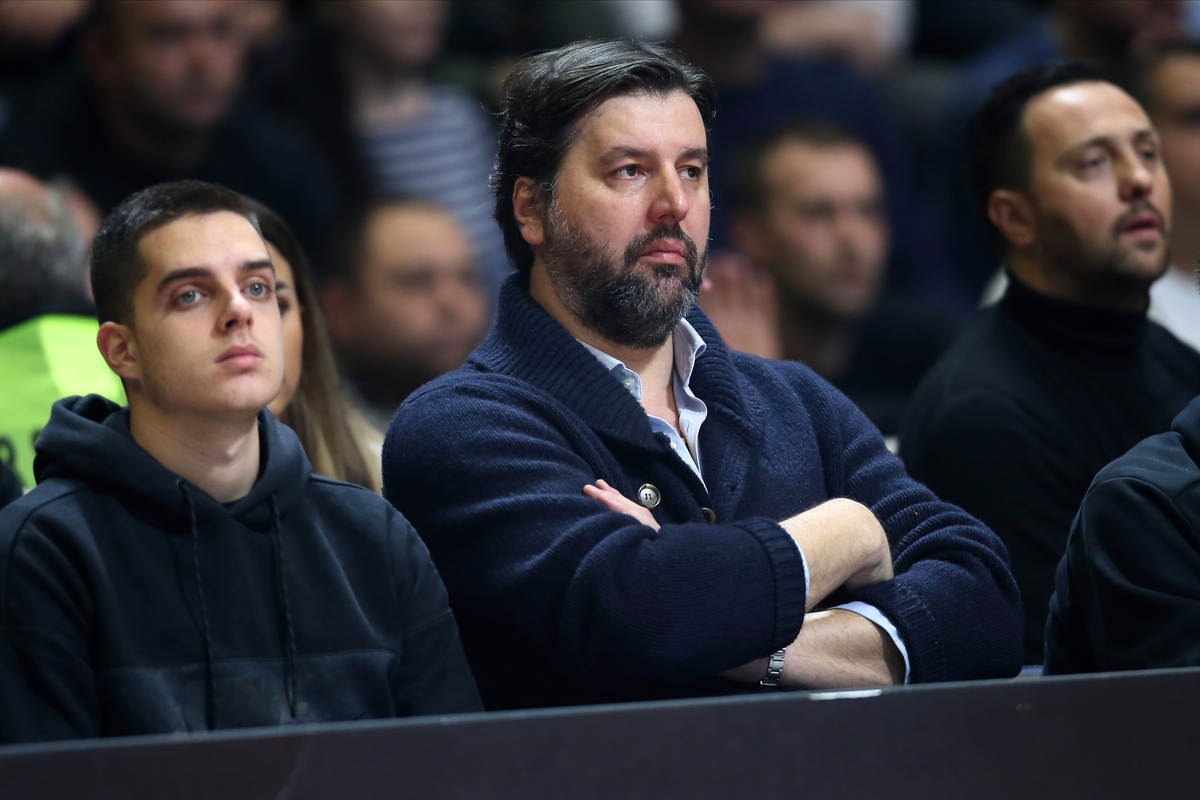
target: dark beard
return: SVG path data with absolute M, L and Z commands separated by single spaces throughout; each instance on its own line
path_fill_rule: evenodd
M 708 251 L 700 255 L 695 244 L 676 223 L 672 228 L 662 227 L 638 236 L 625 248 L 622 265 L 607 254 L 602 246 L 569 223 L 552 201 L 544 227 L 545 242 L 542 255 L 552 287 L 564 305 L 583 325 L 614 344 L 637 349 L 653 349 L 665 344 L 682 318 L 697 301 Z M 656 269 L 654 277 L 643 275 L 635 269 L 639 254 L 660 238 L 679 241 L 685 248 L 686 275 L 680 277 L 675 266 L 664 265 Z

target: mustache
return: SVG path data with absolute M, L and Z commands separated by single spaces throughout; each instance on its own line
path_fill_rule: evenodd
M 693 240 L 676 224 L 672 228 L 661 227 L 637 236 L 629 244 L 625 250 L 624 261 L 626 268 L 632 268 L 641 253 L 650 245 L 661 240 L 672 240 L 680 242 L 685 250 L 684 258 L 688 268 L 694 271 L 699 261 L 699 251 Z
M 1119 238 L 1121 231 L 1128 226 L 1134 217 L 1149 212 L 1154 216 L 1160 229 L 1165 235 L 1167 228 L 1163 214 L 1149 200 L 1139 200 L 1134 202 L 1130 209 L 1122 214 L 1115 220 L 1112 230 L 1113 238 Z

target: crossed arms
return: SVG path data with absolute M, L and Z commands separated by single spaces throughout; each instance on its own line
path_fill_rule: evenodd
M 799 636 L 788 646 L 780 685 L 807 688 L 828 688 L 896 684 L 904 680 L 905 663 L 897 647 L 887 633 L 861 615 L 842 609 L 813 611 L 833 590 L 843 587 L 850 591 L 893 578 L 892 562 L 886 534 L 874 515 L 862 503 L 837 497 L 779 523 L 805 555 L 809 578 L 805 620 Z M 621 495 L 602 479 L 584 488 L 584 494 L 601 502 L 611 510 L 630 516 L 657 531 L 660 527 L 648 510 Z M 768 659 L 761 658 L 722 673 L 727 677 L 745 683 L 757 683 L 766 673 Z
M 841 396 L 813 397 L 804 374 L 769 389 L 779 395 L 803 392 L 821 426 L 799 413 L 766 422 L 760 452 L 727 436 L 725 445 L 711 439 L 706 461 L 717 468 L 740 456 L 752 462 L 754 477 L 731 497 L 729 479 L 709 481 L 718 524 L 706 524 L 699 514 L 654 528 L 585 496 L 581 488 L 605 477 L 629 497 L 645 479 L 675 498 L 688 491 L 652 457 L 625 462 L 569 411 L 511 379 L 489 375 L 422 390 L 399 410 L 384 448 L 385 493 L 420 530 L 445 581 L 478 679 L 502 694 L 529 673 L 528 696 L 541 699 L 548 679 L 563 690 L 553 700 L 657 697 L 711 675 L 757 682 L 764 674 L 763 657 L 789 646 L 784 683 L 817 687 L 889 683 L 898 679 L 898 661 L 884 632 L 852 611 L 812 611 L 823 599 L 831 606 L 846 599 L 872 605 L 895 626 L 908 651 L 912 682 L 1014 675 L 1020 665 L 1020 606 L 1003 547 L 986 527 L 908 478 L 861 413 Z M 810 570 L 807 595 L 797 540 Z M 881 531 L 885 531 L 896 578 L 891 574 Z M 736 508 L 753 510 L 762 516 L 739 517 Z M 726 424 L 715 415 L 705 425 Z

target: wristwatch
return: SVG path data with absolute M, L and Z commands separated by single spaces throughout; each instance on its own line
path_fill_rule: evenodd
M 776 687 L 781 676 L 784 668 L 786 649 L 781 649 L 770 656 L 767 670 L 765 675 L 760 681 L 760 685 L 764 687 Z

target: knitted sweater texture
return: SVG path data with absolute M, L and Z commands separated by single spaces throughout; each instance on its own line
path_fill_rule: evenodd
M 836 592 L 827 605 L 858 599 L 874 605 L 896 625 L 909 651 L 913 682 L 1015 675 L 1021 660 L 1021 608 L 1003 546 L 984 525 L 908 478 L 873 426 L 847 399 L 801 364 L 767 361 L 728 350 L 699 308 L 687 316 L 708 346 L 696 363 L 690 386 L 710 411 L 699 436 L 705 473 L 702 483 L 671 450 L 665 436 L 653 434 L 644 410 L 621 384 L 529 296 L 527 279 L 511 276 L 502 291 L 496 328 L 463 367 L 416 392 L 396 413 L 384 446 L 385 496 L 417 526 L 446 584 L 467 654 L 489 709 L 694 696 L 741 691 L 718 674 L 781 648 L 796 639 L 805 614 L 804 565 L 790 536 L 776 523 L 833 497 L 850 497 L 872 509 L 890 540 L 896 579 L 855 592 Z M 647 482 L 658 489 L 663 500 L 654 510 L 658 532 L 583 496 L 582 487 L 602 478 L 630 498 Z

